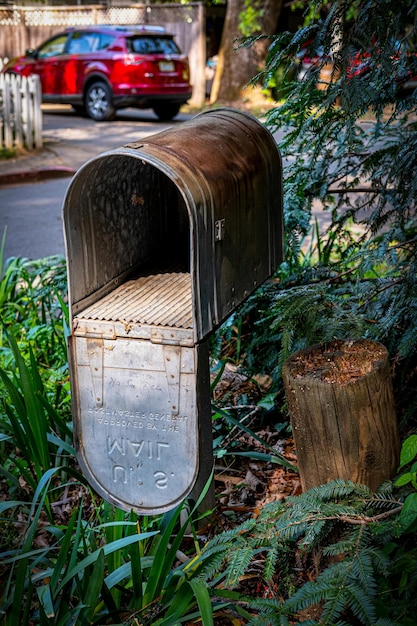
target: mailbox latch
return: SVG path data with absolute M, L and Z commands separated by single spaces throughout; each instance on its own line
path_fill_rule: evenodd
M 225 219 L 221 219 L 216 221 L 215 222 L 215 241 L 220 241 L 224 239 L 225 229 Z

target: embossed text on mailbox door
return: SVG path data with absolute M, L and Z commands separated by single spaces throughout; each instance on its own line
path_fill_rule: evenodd
M 184 498 L 193 486 L 198 470 L 198 434 L 195 381 L 195 348 L 158 344 L 143 340 L 89 338 L 77 336 L 75 341 L 78 369 L 79 417 L 76 435 L 84 469 L 93 485 L 103 494 L 111 495 L 113 502 L 126 509 L 130 508 L 144 510 L 169 509 Z

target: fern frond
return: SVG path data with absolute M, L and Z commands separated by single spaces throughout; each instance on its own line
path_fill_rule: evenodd
M 227 553 L 223 547 L 219 546 L 217 551 L 209 550 L 205 551 L 204 554 L 203 566 L 202 567 L 199 578 L 203 580 L 212 580 L 222 572 L 223 572 L 225 563 L 227 558 Z
M 278 557 L 280 553 L 276 546 L 272 546 L 266 553 L 265 561 L 264 566 L 264 577 L 266 582 L 270 582 L 274 576 Z
M 356 527 L 354 531 L 355 537 L 350 534 L 345 538 L 335 543 L 322 547 L 323 556 L 328 557 L 345 556 L 343 555 L 349 554 L 357 543 L 357 539 L 360 532 L 360 528 Z
M 324 601 L 321 619 L 323 626 L 330 626 L 337 622 L 346 611 L 348 605 L 347 601 L 348 593 L 343 585 L 341 585 L 332 587 L 326 595 Z
M 352 612 L 361 622 L 367 626 L 374 626 L 376 619 L 376 613 L 373 598 L 375 596 L 370 596 L 364 588 L 352 581 L 346 586 L 346 604 Z
M 303 537 L 299 544 L 302 550 L 308 549 L 310 550 L 313 546 L 317 545 L 328 535 L 329 531 L 329 525 L 327 520 L 322 520 L 318 519 L 315 524 L 311 524 L 307 527 Z
M 235 585 L 244 575 L 254 555 L 254 551 L 249 545 L 238 550 L 233 550 L 229 555 L 226 572 L 226 578 L 225 583 L 227 587 Z
M 287 617 L 282 611 L 282 603 L 277 600 L 267 598 L 265 599 L 256 599 L 250 602 L 250 608 L 256 612 L 256 616 L 246 624 L 249 626 L 258 626 L 262 625 L 267 626 L 289 626 L 290 623 Z
M 256 524 L 256 519 L 251 518 L 246 520 L 238 527 L 233 528 L 213 537 L 210 542 L 210 548 L 213 548 L 219 545 L 223 545 L 227 544 L 232 541 L 240 541 L 244 535 L 251 532 L 254 528 Z
M 366 595 L 371 598 L 375 597 L 377 590 L 377 583 L 375 579 L 374 568 L 374 564 L 371 551 L 363 549 L 356 553 L 355 559 L 352 559 L 349 576 L 360 585 Z
M 337 591 L 340 591 L 341 582 L 343 581 L 346 570 L 344 563 L 338 563 L 329 567 L 314 580 L 306 583 L 293 594 L 289 599 L 285 601 L 284 606 L 287 611 L 294 613 L 301 611 L 330 599 L 334 602 L 335 608 L 331 616 L 340 615 L 343 609 L 343 605 L 339 610 L 340 600 L 337 599 Z
M 373 496 L 373 492 L 366 485 L 358 484 L 348 480 L 334 479 L 326 484 L 315 487 L 309 490 L 307 498 L 313 498 L 317 497 L 324 501 L 329 500 L 343 499 L 349 496 L 355 495 L 361 498 L 370 498 Z

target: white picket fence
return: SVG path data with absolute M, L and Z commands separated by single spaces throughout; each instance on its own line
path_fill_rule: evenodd
M 41 101 L 41 87 L 39 77 L 34 75 L 26 77 L 7 74 L 0 74 L 0 149 L 7 149 L 24 148 L 30 150 L 42 148 L 42 124 Z

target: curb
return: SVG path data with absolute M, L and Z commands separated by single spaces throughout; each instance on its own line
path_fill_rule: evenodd
M 54 166 L 54 167 L 31 170 L 11 171 L 0 175 L 0 186 L 3 186 L 22 183 L 30 183 L 43 180 L 67 177 L 73 176 L 77 172 L 73 168 L 61 166 Z

